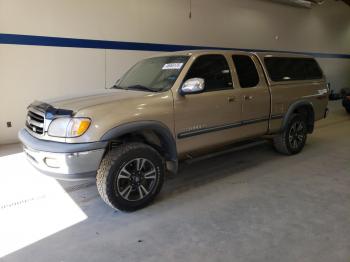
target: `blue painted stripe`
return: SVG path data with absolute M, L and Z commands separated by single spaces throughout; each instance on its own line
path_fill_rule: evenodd
M 0 33 L 0 44 L 28 45 L 41 46 L 69 47 L 80 48 L 108 49 L 123 50 L 153 51 L 161 52 L 186 50 L 203 49 L 212 49 L 235 50 L 254 52 L 264 51 L 273 52 L 285 52 L 299 54 L 305 54 L 320 58 L 329 58 L 350 59 L 350 54 L 321 53 L 315 52 L 306 52 L 284 51 L 275 50 L 257 49 L 229 48 L 206 46 L 185 45 L 167 44 L 132 42 L 118 41 L 100 40 L 69 38 L 58 37 L 40 36 L 29 35 L 9 34 L 4 34 Z

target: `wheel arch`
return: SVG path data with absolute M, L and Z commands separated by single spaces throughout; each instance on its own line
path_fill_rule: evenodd
M 100 140 L 103 141 L 113 142 L 114 141 L 134 141 L 140 140 L 150 145 L 163 155 L 166 161 L 166 166 L 169 171 L 176 174 L 178 168 L 177 149 L 175 140 L 169 128 L 162 123 L 158 121 L 136 121 L 117 126 L 109 130 L 102 136 Z
M 308 133 L 312 133 L 314 129 L 315 115 L 313 106 L 311 102 L 306 100 L 302 100 L 294 103 L 289 106 L 288 110 L 283 119 L 282 126 L 282 130 L 284 130 L 287 126 L 288 122 L 290 118 L 293 114 L 298 113 L 304 115 L 306 119 Z

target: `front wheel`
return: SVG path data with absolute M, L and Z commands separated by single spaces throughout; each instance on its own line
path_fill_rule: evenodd
M 277 151 L 283 154 L 290 155 L 299 153 L 304 147 L 306 142 L 307 136 L 307 127 L 305 117 L 299 114 L 293 114 L 290 118 L 286 127 L 283 132 L 276 136 L 273 140 L 273 144 L 276 150 Z
M 119 146 L 109 151 L 103 159 L 97 174 L 96 180 L 99 193 L 104 201 L 113 208 L 124 211 L 133 211 L 144 207 L 152 202 L 161 189 L 164 179 L 164 164 L 162 159 L 158 152 L 150 146 L 140 143 L 127 143 Z

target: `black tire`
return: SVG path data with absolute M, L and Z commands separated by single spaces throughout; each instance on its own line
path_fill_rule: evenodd
M 305 117 L 299 114 L 293 114 L 290 118 L 286 127 L 283 132 L 278 135 L 274 137 L 273 142 L 274 147 L 277 152 L 287 155 L 291 155 L 299 153 L 304 147 L 307 139 L 307 126 L 306 122 Z
M 132 211 L 143 208 L 151 203 L 160 191 L 164 182 L 165 166 L 162 158 L 158 152 L 150 146 L 140 143 L 127 143 L 112 149 L 108 152 L 101 162 L 96 178 L 97 189 L 102 199 L 113 208 L 123 211 Z M 150 172 L 154 169 L 153 173 Z
M 350 114 L 350 97 L 349 99 L 346 95 L 343 97 L 342 104 L 343 106 L 347 112 L 348 113 Z

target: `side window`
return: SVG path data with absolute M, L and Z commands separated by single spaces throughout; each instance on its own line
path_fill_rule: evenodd
M 254 87 L 258 85 L 259 81 L 259 76 L 257 70 L 253 61 L 250 56 L 242 55 L 233 55 L 232 57 L 238 76 L 239 82 L 241 87 L 244 88 Z
M 197 58 L 192 65 L 187 74 L 185 80 L 192 78 L 203 78 L 205 81 L 205 90 L 206 92 L 222 90 L 228 89 L 232 89 L 232 80 L 230 70 L 227 62 L 225 57 L 221 55 L 204 55 Z
M 277 57 L 265 57 L 264 61 L 271 80 L 276 81 L 304 80 L 320 79 L 324 76 L 319 66 L 315 60 L 311 58 L 299 58 Z

